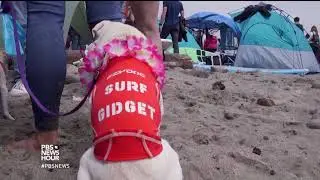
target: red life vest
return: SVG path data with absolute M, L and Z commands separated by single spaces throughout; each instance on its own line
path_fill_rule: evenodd
M 95 134 L 94 143 L 94 154 L 97 159 L 107 161 L 120 161 L 137 160 L 155 157 L 162 152 L 161 138 L 159 133 L 161 118 L 160 106 L 159 102 L 160 92 L 156 78 L 153 73 L 151 68 L 145 63 L 134 58 L 122 57 L 118 57 L 110 60 L 106 69 L 101 73 L 92 93 L 92 103 L 91 116 L 92 126 Z

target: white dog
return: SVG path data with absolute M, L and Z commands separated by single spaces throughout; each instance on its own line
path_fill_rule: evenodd
M 114 68 L 119 70 L 111 75 L 103 71 L 96 85 L 103 84 L 103 88 L 99 90 L 95 87 L 91 95 L 90 102 L 92 105 L 91 118 L 96 118 L 96 121 L 91 120 L 95 136 L 94 145 L 87 150 L 81 157 L 79 169 L 77 177 L 78 180 L 182 180 L 183 177 L 178 155 L 166 140 L 159 138 L 156 140 L 140 134 L 127 132 L 114 132 L 97 140 L 98 129 L 102 126 L 98 123 L 111 122 L 108 118 L 116 117 L 113 122 L 119 121 L 124 122 L 130 121 L 137 122 L 142 118 L 156 119 L 157 115 L 156 111 L 159 110 L 158 116 L 162 119 L 163 110 L 162 96 L 157 83 L 143 85 L 143 83 L 135 85 L 131 77 L 141 75 L 140 79 L 157 82 L 148 71 L 143 71 L 144 67 L 140 67 L 144 74 L 131 70 L 129 74 L 122 75 L 118 72 L 125 72 L 118 68 L 117 63 L 126 62 L 121 60 L 114 63 L 110 62 L 110 71 Z M 120 23 L 107 21 L 103 21 L 95 26 L 92 33 L 95 40 L 94 44 L 103 46 L 115 38 L 124 38 L 131 35 L 147 39 L 142 33 L 133 27 Z M 146 97 L 140 96 L 150 103 L 155 102 L 154 108 L 141 102 L 134 103 L 134 100 L 130 101 L 125 101 L 135 97 L 134 93 L 148 93 L 145 91 L 150 91 L 155 94 Z M 99 151 L 97 145 L 102 142 L 107 141 L 106 150 L 100 158 L 97 152 Z M 124 100 L 122 106 L 120 101 L 116 102 L 109 106 L 105 106 L 106 101 L 112 102 L 112 98 L 120 98 Z M 120 66 L 126 66 L 127 70 L 131 67 L 134 69 L 138 61 L 131 63 L 124 63 Z M 117 78 L 125 88 L 121 89 L 117 84 L 109 85 L 112 83 L 118 83 L 113 81 L 113 78 Z M 135 149 L 144 148 L 149 157 L 144 156 Z M 118 95 L 113 95 L 110 93 L 121 93 L 125 89 L 130 89 L 130 92 Z M 132 113 L 124 113 L 129 117 L 125 119 L 119 114 L 125 111 Z M 157 132 L 156 136 L 160 138 L 159 129 L 159 123 L 153 129 L 157 128 Z M 149 126 L 150 121 L 146 121 L 140 126 Z M 122 129 L 122 123 L 117 125 L 117 129 Z M 134 159 L 135 156 L 143 156 L 143 158 Z M 141 113 L 133 117 L 134 112 Z M 104 108 L 95 108 L 93 106 L 100 106 Z M 100 97 L 99 93 L 107 97 Z M 127 123 L 126 128 L 131 127 Z M 151 121 L 150 126 L 154 126 Z M 155 146 L 154 151 L 151 148 Z M 143 127 L 147 129 L 150 127 Z M 158 142 L 153 144 L 151 142 Z M 141 146 L 139 148 L 134 146 Z M 135 126 L 136 124 L 130 124 Z

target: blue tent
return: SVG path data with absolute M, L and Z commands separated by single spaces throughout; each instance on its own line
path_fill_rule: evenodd
M 225 29 L 229 28 L 239 37 L 241 32 L 237 25 L 233 20 L 232 18 L 220 14 L 209 12 L 198 12 L 187 18 L 187 23 L 189 28 L 206 29 L 204 28 L 215 29 Z
M 199 62 L 202 57 L 210 53 L 200 49 L 201 48 L 196 41 L 190 30 L 193 29 L 206 29 L 204 28 L 213 29 L 219 29 L 221 38 L 219 47 L 222 49 L 227 50 L 230 46 L 232 50 L 235 45 L 234 37 L 239 38 L 241 33 L 238 27 L 232 18 L 228 17 L 218 14 L 210 12 L 200 12 L 194 14 L 186 19 L 188 28 L 187 35 L 188 42 L 183 41 L 179 43 L 179 48 L 180 54 L 186 54 L 191 57 L 194 62 Z M 171 53 L 174 52 L 172 48 L 166 50 Z M 171 39 L 170 35 L 167 39 Z
M 240 23 L 239 24 L 242 34 L 240 39 L 240 43 L 234 65 L 240 67 L 256 68 L 275 69 L 309 69 L 310 72 L 320 72 L 320 67 L 310 46 L 302 31 L 295 25 L 289 15 L 273 6 L 270 12 L 270 17 L 265 17 L 259 12 L 257 12 Z M 242 11 L 231 14 L 234 17 L 239 15 Z

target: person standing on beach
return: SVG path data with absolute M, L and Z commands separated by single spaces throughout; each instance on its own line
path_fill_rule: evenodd
M 134 26 L 134 17 L 131 7 L 129 3 L 131 2 L 128 1 L 124 1 L 123 10 L 125 21 L 124 23 L 129 25 Z
M 320 45 L 320 39 L 318 31 L 316 26 L 314 24 L 311 28 L 310 34 L 311 34 L 308 40 L 309 40 L 309 42 L 313 44 Z
M 310 36 L 308 39 L 308 40 L 313 51 L 317 59 L 319 64 L 320 64 L 320 37 L 316 26 L 314 25 L 311 27 Z
M 294 20 L 294 24 L 295 22 L 296 26 L 300 27 L 298 28 L 301 29 L 303 32 L 304 30 L 304 28 L 302 24 L 300 24 L 300 18 L 299 17 L 295 17 Z
M 66 75 L 66 58 L 63 34 L 63 27 L 65 15 L 65 1 L 27 1 L 27 37 L 26 46 L 27 50 L 26 55 L 27 60 L 26 67 L 26 76 L 31 89 L 40 102 L 50 110 L 55 113 L 59 113 L 60 102 Z M 34 115 L 35 125 L 37 131 L 33 136 L 21 141 L 11 143 L 8 148 L 13 150 L 19 148 L 26 149 L 32 151 L 40 151 L 40 144 L 58 144 L 58 138 L 59 118 L 46 113 L 40 109 L 33 100 L 32 105 Z M 130 5 L 135 16 L 135 25 L 141 31 L 150 39 L 157 44 L 159 52 L 162 52 L 160 36 L 157 25 L 157 21 L 159 1 L 130 1 Z M 98 23 L 104 20 L 121 22 L 121 1 L 86 1 L 86 7 L 88 23 L 91 29 Z
M 161 30 L 161 34 L 160 35 L 162 39 L 166 39 L 169 34 L 171 35 L 173 44 L 174 53 L 179 53 L 179 47 L 178 43 L 179 37 L 180 22 L 179 13 L 181 17 L 181 19 L 184 19 L 184 10 L 181 1 L 163 1 L 163 9 L 159 26 Z

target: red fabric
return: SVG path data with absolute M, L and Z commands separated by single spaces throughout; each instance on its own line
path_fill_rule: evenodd
M 92 125 L 96 135 L 95 134 L 94 142 L 95 142 L 104 136 L 111 133 L 112 129 L 116 132 L 137 132 L 138 130 L 142 130 L 143 134 L 161 141 L 159 133 L 159 129 L 161 118 L 160 107 L 159 103 L 160 89 L 157 88 L 157 81 L 150 67 L 145 63 L 133 58 L 122 57 L 120 58 L 115 58 L 110 61 L 105 71 L 101 73 L 92 94 L 92 104 L 91 117 Z M 144 148 L 141 138 L 127 136 L 125 137 L 112 137 L 112 144 L 110 153 L 106 161 L 121 161 L 145 159 L 150 157 Z M 104 160 L 109 144 L 109 139 L 95 145 L 94 152 L 97 159 Z M 162 150 L 162 145 L 152 142 L 146 140 L 146 143 L 152 155 L 155 156 L 159 154 Z M 110 104 L 117 102 L 122 105 L 122 111 L 117 114 L 112 114 L 112 105 Z M 128 81 L 135 82 L 138 84 L 137 89 L 140 92 L 128 88 Z M 128 101 L 133 101 L 135 108 L 130 109 Z M 110 107 L 110 116 L 107 118 L 107 106 Z M 117 86 L 121 91 L 116 91 L 115 83 L 119 82 Z M 113 91 L 105 91 L 109 89 L 111 83 L 113 87 Z M 146 108 L 144 109 L 142 104 L 139 106 L 138 102 L 144 103 Z M 125 84 L 125 88 L 123 90 L 121 86 Z M 101 115 L 99 122 L 99 110 Z M 144 74 L 144 76 L 138 75 L 140 73 Z M 119 105 L 115 111 L 119 110 Z M 138 111 L 140 106 L 140 114 Z M 127 112 L 131 110 L 135 112 Z M 115 76 L 108 76 L 113 74 Z M 101 109 L 105 110 L 103 113 Z M 132 73 L 134 71 L 137 73 Z
M 207 36 L 204 44 L 204 49 L 217 49 L 217 44 L 218 40 L 217 40 L 216 36 Z

